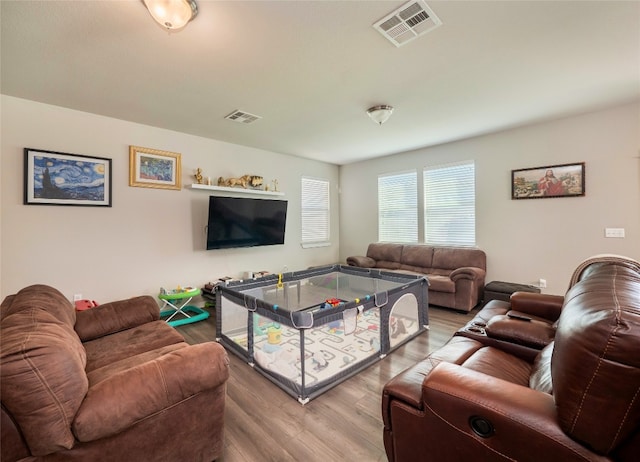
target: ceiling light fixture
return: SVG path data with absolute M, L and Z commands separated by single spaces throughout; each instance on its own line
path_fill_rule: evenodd
M 197 16 L 198 10 L 195 0 L 141 0 L 155 21 L 163 27 L 170 31 L 175 31 L 183 28 L 190 21 Z
M 394 109 L 392 106 L 386 105 L 378 105 L 368 109 L 366 112 L 371 119 L 378 124 L 381 125 L 387 121 L 390 117 Z

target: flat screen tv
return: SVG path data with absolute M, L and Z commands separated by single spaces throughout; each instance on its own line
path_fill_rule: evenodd
M 284 244 L 287 207 L 287 201 L 281 200 L 210 196 L 207 233 L 207 250 Z

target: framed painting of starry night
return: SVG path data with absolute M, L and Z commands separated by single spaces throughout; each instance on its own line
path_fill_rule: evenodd
M 112 207 L 112 160 L 105 158 L 73 154 L 28 148 L 24 148 L 24 205 L 54 205 L 95 206 Z

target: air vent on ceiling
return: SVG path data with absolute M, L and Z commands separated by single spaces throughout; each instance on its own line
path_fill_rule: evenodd
M 415 0 L 407 3 L 375 23 L 373 27 L 381 33 L 386 38 L 398 47 L 405 44 L 418 37 L 440 26 L 442 22 L 428 6 L 423 0 Z
M 252 123 L 262 118 L 262 117 L 252 114 L 251 114 L 244 111 L 236 110 L 226 116 L 225 115 L 225 119 L 231 120 L 239 123 L 248 124 Z

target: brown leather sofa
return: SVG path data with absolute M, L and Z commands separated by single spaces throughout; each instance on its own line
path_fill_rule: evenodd
M 229 374 L 228 358 L 224 349 L 214 342 L 189 346 L 178 332 L 159 319 L 159 306 L 151 296 L 145 296 L 105 304 L 79 313 L 57 289 L 43 285 L 33 285 L 5 298 L 0 308 L 1 344 L 0 382 L 1 386 L 1 458 L 3 462 L 24 461 L 211 461 L 222 455 L 226 385 Z
M 640 449 L 640 268 L 613 262 L 598 262 L 589 266 L 565 295 L 553 340 L 533 357 L 513 353 L 506 342 L 488 344 L 480 339 L 456 335 L 444 346 L 388 382 L 383 391 L 382 410 L 385 448 L 390 462 L 445 461 L 473 460 L 478 461 L 516 460 L 521 461 L 636 461 Z
M 486 271 L 486 255 L 482 250 L 470 248 L 456 247 L 437 247 L 425 245 L 418 245 L 383 243 L 370 243 L 365 256 L 351 256 L 347 258 L 347 265 L 365 268 L 387 269 L 392 271 L 426 276 L 429 282 L 429 304 L 467 312 L 471 310 L 482 300 Z

